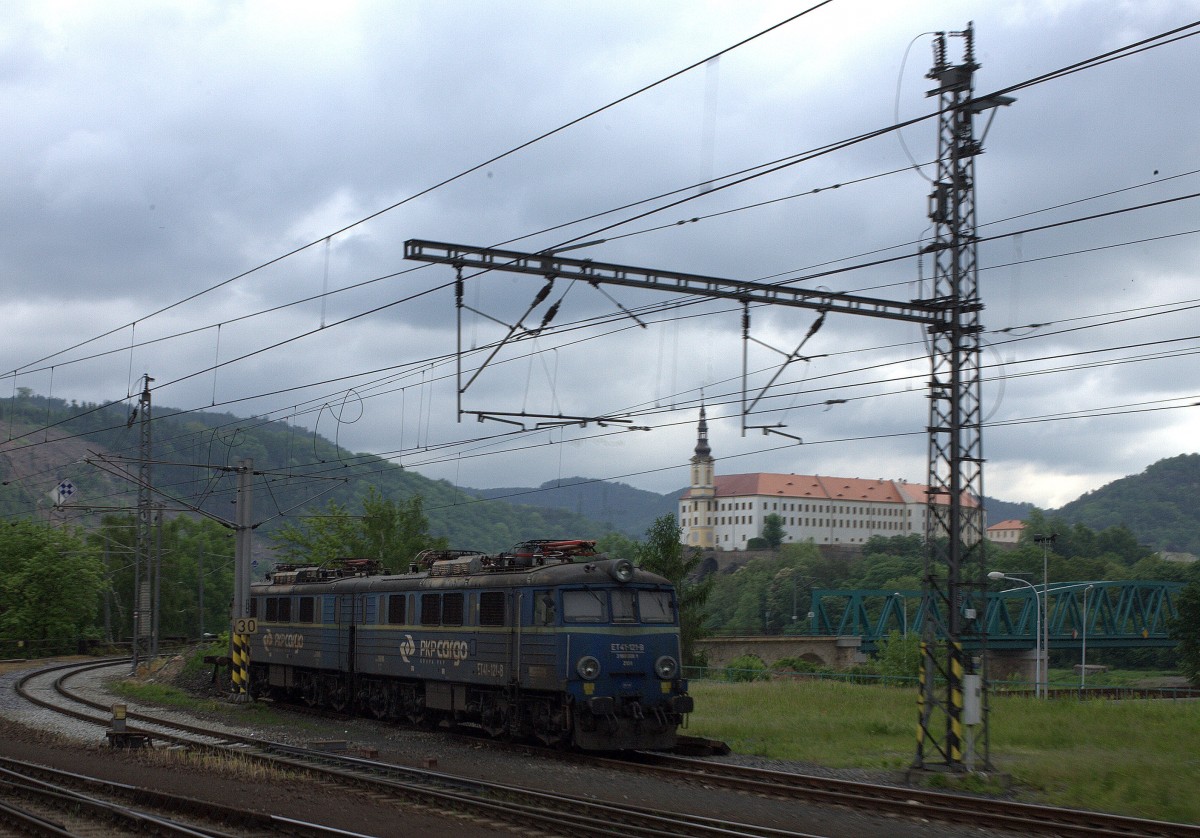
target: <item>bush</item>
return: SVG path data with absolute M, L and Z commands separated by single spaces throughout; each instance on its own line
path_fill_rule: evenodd
M 744 655 L 732 660 L 724 669 L 724 673 L 726 681 L 739 681 L 743 682 L 763 680 L 769 680 L 769 670 L 765 663 L 755 655 Z
M 920 637 L 914 633 L 902 636 L 900 632 L 894 630 L 889 633 L 888 637 L 880 642 L 874 661 L 881 675 L 894 678 L 916 679 L 919 674 L 921 663 Z
M 801 658 L 783 658 L 776 662 L 771 668 L 778 672 L 809 673 L 827 673 L 835 671 L 832 667 L 824 664 L 811 661 Z

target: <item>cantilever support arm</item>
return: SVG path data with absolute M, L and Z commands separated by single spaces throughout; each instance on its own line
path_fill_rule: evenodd
M 582 280 L 592 284 L 608 284 L 756 303 L 774 304 L 932 325 L 942 324 L 945 319 L 945 308 L 936 301 L 899 301 L 783 285 L 779 285 L 568 258 L 552 254 L 524 252 L 411 239 L 405 242 L 405 259 L 482 270 L 493 270 Z

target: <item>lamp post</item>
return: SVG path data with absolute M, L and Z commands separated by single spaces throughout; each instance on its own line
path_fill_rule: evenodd
M 898 597 L 901 602 L 902 632 L 902 637 L 907 637 L 907 625 L 906 598 L 901 592 L 894 592 L 892 597 Z
M 1056 541 L 1056 533 L 1049 534 L 1035 534 L 1034 541 L 1043 547 L 1043 580 L 1041 605 L 1042 609 L 1041 619 L 1042 633 L 1043 631 L 1041 646 L 1045 659 L 1039 658 L 1039 672 L 1046 677 L 1038 679 L 1040 681 L 1044 680 L 1048 688 L 1049 621 L 1048 578 L 1048 548 Z
M 1042 611 L 1037 588 L 1032 583 L 1019 578 L 1007 575 L 1000 571 L 993 571 L 988 573 L 988 578 L 994 581 L 998 581 L 1002 579 L 1018 583 L 1030 588 L 1034 595 L 1035 617 L 1035 697 L 1041 697 L 1040 665 L 1042 649 L 1041 645 L 1042 631 Z
M 1080 695 L 1082 700 L 1085 685 L 1086 673 L 1086 654 L 1087 632 L 1088 619 L 1087 604 L 1088 592 L 1092 590 L 1095 585 L 1089 584 L 1083 589 L 1083 607 L 1081 647 Z

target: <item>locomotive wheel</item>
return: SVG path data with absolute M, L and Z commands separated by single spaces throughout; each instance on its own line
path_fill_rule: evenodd
M 511 713 L 511 708 L 507 701 L 494 701 L 485 706 L 481 713 L 481 726 L 486 733 L 494 738 L 500 737 L 508 732 Z
M 416 726 L 426 726 L 428 716 L 424 703 L 424 695 L 418 695 L 415 689 L 409 688 L 404 691 L 402 698 L 402 712 L 407 721 Z
M 317 677 L 311 673 L 302 673 L 300 677 L 300 687 L 301 697 L 305 704 L 311 707 L 317 707 L 320 702 L 320 692 Z
M 367 708 L 376 719 L 383 720 L 390 716 L 391 703 L 387 685 L 379 683 L 372 683 L 369 688 L 367 703 Z
M 554 747 L 564 745 L 568 742 L 569 723 L 566 717 L 566 710 L 562 707 L 553 707 L 547 702 L 538 702 L 531 707 L 531 719 L 534 735 L 547 746 Z
M 327 681 L 325 690 L 328 700 L 329 707 L 337 712 L 343 712 L 349 704 L 350 692 L 344 680 L 336 676 L 331 676 Z

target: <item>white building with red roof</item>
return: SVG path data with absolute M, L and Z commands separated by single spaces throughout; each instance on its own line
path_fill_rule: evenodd
M 1021 520 L 1009 519 L 1000 522 L 987 528 L 987 537 L 989 541 L 1001 544 L 1015 545 L 1019 543 L 1026 526 Z
M 811 541 L 820 545 L 861 545 L 873 536 L 888 537 L 926 533 L 928 486 L 900 480 L 850 478 L 829 476 L 763 473 L 716 475 L 708 441 L 705 414 L 702 407 L 695 454 L 691 459 L 692 486 L 679 498 L 679 519 L 682 543 L 706 549 L 743 550 L 751 538 L 761 536 L 766 516 L 774 514 L 783 519 L 784 543 Z

